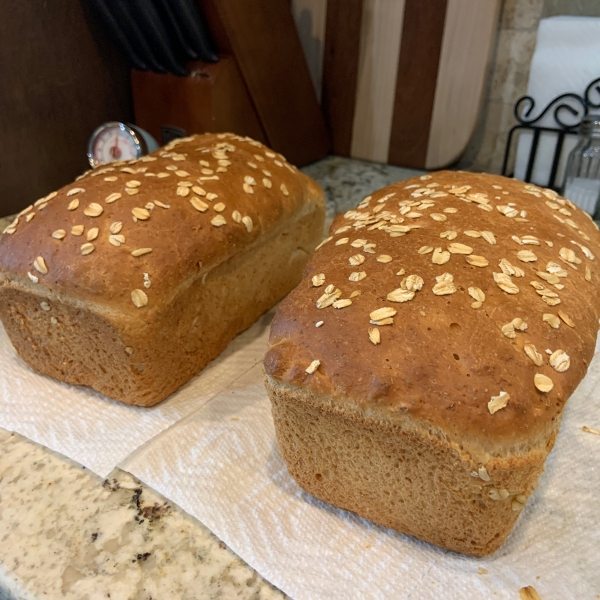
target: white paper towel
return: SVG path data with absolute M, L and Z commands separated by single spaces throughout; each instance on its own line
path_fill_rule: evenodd
M 588 84 L 594 79 L 600 77 L 600 18 L 588 17 L 558 16 L 540 20 L 536 46 L 530 68 L 527 94 L 535 99 L 536 104 L 531 116 L 537 115 L 557 96 L 570 92 L 582 95 Z M 543 186 L 547 185 L 551 167 L 556 137 L 553 133 L 541 134 L 531 181 Z M 519 137 L 514 177 L 524 180 L 533 135 L 528 132 L 522 132 Z M 565 140 L 556 184 L 561 185 L 567 158 L 576 141 L 575 136 L 568 136 Z M 554 108 L 537 124 L 552 127 L 557 127 L 553 116 Z
M 273 311 L 262 317 L 249 329 L 234 339 L 220 356 L 209 364 L 200 374 L 163 402 L 152 408 L 133 407 L 110 400 L 88 388 L 72 386 L 38 374 L 31 369 L 19 358 L 0 323 L 0 427 L 16 432 L 65 455 L 104 477 L 132 452 L 180 419 L 196 410 L 262 359 Z
M 521 586 L 533 585 L 544 600 L 588 599 L 600 594 L 600 437 L 582 431 L 582 425 L 600 427 L 600 357 L 597 353 L 589 373 L 569 401 L 555 449 L 546 464 L 546 471 L 506 544 L 492 558 L 476 559 L 454 554 L 372 524 L 351 513 L 334 508 L 304 493 L 289 475 L 277 447 L 268 399 L 262 382 L 262 369 L 259 364 L 201 409 L 159 436 L 122 467 L 194 515 L 268 580 L 295 599 L 419 599 L 444 598 L 467 600 L 518 599 Z M 477 573 L 480 568 L 487 569 L 487 574 Z

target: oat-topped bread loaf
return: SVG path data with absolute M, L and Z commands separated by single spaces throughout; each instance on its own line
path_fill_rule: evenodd
M 177 389 L 223 350 L 229 341 L 289 292 L 300 280 L 302 268 L 323 234 L 324 203 L 322 190 L 283 158 L 256 141 L 228 134 L 209 134 L 178 140 L 144 158 L 93 169 L 75 183 L 47 196 L 21 212 L 0 240 L 0 317 L 17 352 L 33 369 L 69 383 L 90 386 L 115 400 L 151 407 Z
M 600 275 L 595 258 L 600 255 L 600 235 L 589 217 L 555 192 L 501 177 L 460 172 L 440 172 L 392 185 L 364 199 L 357 208 L 335 218 L 328 237 L 306 267 L 302 283 L 281 303 L 271 328 L 270 346 L 264 362 L 278 440 L 290 472 L 307 491 L 324 500 L 385 525 L 449 549 L 473 555 L 489 554 L 502 545 L 536 484 L 557 434 L 564 405 L 584 376 L 593 357 L 600 313 Z

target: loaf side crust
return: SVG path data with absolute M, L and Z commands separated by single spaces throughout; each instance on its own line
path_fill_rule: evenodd
M 283 383 L 266 376 L 265 383 L 272 406 L 272 412 L 279 446 L 290 473 L 304 490 L 324 501 L 358 514 L 374 522 L 450 550 L 474 556 L 483 556 L 493 553 L 501 546 L 512 529 L 527 499 L 537 484 L 546 457 L 555 442 L 558 422 L 549 439 L 524 453 L 492 458 L 483 466 L 444 435 L 407 416 L 392 423 L 387 419 L 365 417 L 364 412 L 351 410 L 332 403 L 328 397 L 315 394 L 306 388 Z
M 172 298 L 159 313 L 153 312 L 146 323 L 118 311 L 108 310 L 102 303 L 88 302 L 34 286 L 10 282 L 0 286 L 0 317 L 13 344 L 21 358 L 38 372 L 72 384 L 88 386 L 115 400 L 139 406 L 152 406 L 170 395 L 222 352 L 234 337 L 253 323 L 298 284 L 304 265 L 320 239 L 324 220 L 324 210 L 321 203 L 311 203 L 295 218 L 290 218 L 242 252 L 181 286 L 176 297 Z

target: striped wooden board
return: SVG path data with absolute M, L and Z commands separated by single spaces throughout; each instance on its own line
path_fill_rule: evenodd
M 497 24 L 499 0 L 293 0 L 293 10 L 313 80 L 332 134 L 334 153 L 415 168 L 439 168 L 455 162 L 464 151 L 474 131 L 486 81 L 488 62 Z

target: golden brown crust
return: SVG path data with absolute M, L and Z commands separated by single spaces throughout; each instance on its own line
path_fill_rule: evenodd
M 199 136 L 179 142 L 137 162 L 97 169 L 53 195 L 41 210 L 39 206 L 22 214 L 17 224 L 0 241 L 0 318 L 21 357 L 36 370 L 70 383 L 89 386 L 114 399 L 146 407 L 163 400 L 217 356 L 235 335 L 246 328 L 297 284 L 303 267 L 321 236 L 324 217 L 323 193 L 317 185 L 264 146 L 252 140 L 222 134 Z M 149 218 L 135 221 L 132 209 L 146 206 L 149 201 L 156 204 L 148 209 Z M 103 210 L 99 216 L 86 216 L 82 209 L 96 203 Z M 188 195 L 177 195 L 178 181 L 194 183 Z M 125 192 L 127 181 L 141 181 L 135 194 Z M 207 212 L 198 212 L 189 199 L 205 201 Z M 85 224 L 83 237 L 70 234 L 72 226 Z M 110 233 L 126 238 L 118 247 L 109 242 Z M 224 216 L 227 224 L 217 227 L 210 222 L 217 216 Z M 81 255 L 82 244 L 94 243 L 91 254 Z M 134 256 L 132 250 L 152 247 L 152 252 Z M 167 178 L 145 177 L 149 173 L 171 173 Z M 123 196 L 108 204 L 105 198 L 116 192 Z M 85 234 L 98 227 L 97 237 L 88 241 Z M 123 222 L 119 232 L 110 232 L 111 223 Z M 51 237 L 60 228 L 67 233 L 61 240 Z M 77 197 L 80 205 L 72 211 L 66 208 Z M 83 188 L 85 192 L 66 195 L 75 188 Z M 206 196 L 193 188 L 201 184 Z M 255 184 L 243 180 L 253 174 Z M 94 205 L 89 214 L 101 212 Z M 217 175 L 219 179 L 200 180 Z
M 554 431 L 566 401 L 585 374 L 593 355 L 600 311 L 600 279 L 595 258 L 600 256 L 600 235 L 588 216 L 553 192 L 503 177 L 455 172 L 441 172 L 389 186 L 362 203 L 358 209 L 337 217 L 330 230 L 331 239 L 318 250 L 307 266 L 301 285 L 283 301 L 273 322 L 264 370 L 273 380 L 329 397 L 334 405 L 353 407 L 391 421 L 401 414 L 440 431 L 475 454 L 505 456 L 507 452 L 525 453 L 544 444 Z M 423 279 L 423 286 L 403 303 L 386 298 L 413 273 Z M 330 284 L 341 291 L 338 299 L 349 299 L 354 291 L 360 292 L 349 306 L 317 308 L 316 303 Z M 387 306 L 397 311 L 390 326 L 370 324 L 370 312 Z M 534 381 L 537 374 L 551 378 L 553 389 L 547 393 L 539 391 Z M 564 350 L 571 362 L 567 370 L 559 352 L 550 364 L 548 351 Z M 524 277 L 502 277 L 501 259 L 505 270 L 523 269 Z M 378 329 L 381 341 L 375 346 L 369 338 L 369 328 Z M 395 299 L 410 297 L 411 281 L 403 283 L 408 290 L 398 292 Z M 313 360 L 321 360 L 314 375 L 304 371 Z M 481 307 L 471 308 L 479 293 L 476 288 L 486 295 Z M 551 313 L 560 324 L 555 330 L 543 316 Z M 324 273 L 324 283 L 315 288 L 311 277 Z M 367 277 L 351 282 L 351 273 L 364 271 Z M 492 414 L 491 410 L 504 403 L 503 391 L 510 395 L 506 405 Z M 446 272 L 453 276 L 453 281 L 435 281 Z M 352 247 L 358 238 L 373 246 Z
M 4 235 L 0 241 L 0 279 L 18 279 L 29 285 L 28 272 L 46 289 L 100 304 L 99 308 L 128 311 L 133 318 L 148 319 L 151 312 L 159 311 L 188 280 L 199 277 L 220 263 L 243 250 L 302 210 L 304 205 L 320 201 L 321 193 L 317 185 L 277 154 L 258 142 L 230 134 L 207 134 L 178 140 L 142 159 L 100 167 L 88 172 L 76 182 L 62 188 L 45 203 L 42 199 L 30 210 L 20 216 L 12 235 Z M 148 302 L 141 311 L 132 302 L 131 293 L 137 288 L 147 295 Z M 120 247 L 110 243 L 112 223 L 123 223 L 117 235 L 126 240 Z M 44 258 L 48 274 L 38 272 L 33 264 L 38 256 Z M 251 232 L 245 222 L 234 220 L 233 211 L 251 219 Z M 148 219 L 134 218 L 133 208 L 148 211 Z M 133 257 L 132 251 L 151 248 L 151 253 Z M 94 248 L 90 254 L 82 254 L 82 245 L 90 243 Z M 216 226 L 211 222 L 218 216 L 225 218 L 226 225 Z M 83 234 L 78 236 L 71 233 L 74 226 L 83 226 Z M 87 236 L 93 228 L 98 228 L 97 237 L 88 241 Z M 192 205 L 192 198 L 202 207 L 206 205 L 205 213 L 199 211 Z M 144 287 L 144 272 L 149 274 L 151 288 Z M 52 233 L 65 231 L 63 239 L 53 239 Z M 102 210 L 100 216 L 87 216 L 94 214 L 94 204 Z M 170 207 L 164 208 L 157 204 L 147 209 L 147 204 L 158 202 Z M 119 198 L 110 202 L 111 195 L 120 194 Z

